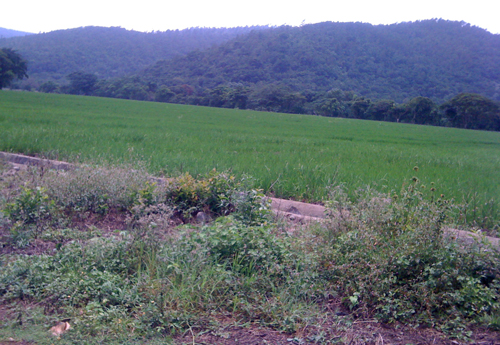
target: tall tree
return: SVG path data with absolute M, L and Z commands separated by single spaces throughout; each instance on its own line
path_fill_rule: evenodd
M 491 130 L 500 131 L 500 108 L 499 104 L 479 94 L 463 93 L 454 97 L 450 100 L 442 105 L 440 105 L 448 122 L 454 127 L 474 129 Z
M 365 97 L 358 97 L 351 102 L 351 116 L 355 118 L 362 119 L 366 119 L 367 115 L 367 111 L 371 105 L 371 101 L 368 99 L 363 98 Z
M 70 82 L 70 93 L 74 94 L 85 95 L 90 95 L 94 90 L 96 84 L 98 80 L 97 76 L 91 73 L 77 72 L 73 72 L 66 77 Z
M 407 105 L 408 114 L 407 114 L 409 122 L 419 124 L 434 124 L 436 121 L 436 106 L 430 98 L 424 97 L 419 96 L 410 100 Z
M 0 48 L 0 89 L 10 85 L 14 79 L 23 79 L 28 77 L 27 72 L 27 63 L 17 52 L 12 49 L 8 48 Z
M 373 103 L 371 103 L 366 112 L 367 114 L 367 118 L 372 120 L 383 121 L 390 121 L 393 117 L 392 113 L 395 106 L 394 101 L 390 100 L 386 100 L 382 99 Z

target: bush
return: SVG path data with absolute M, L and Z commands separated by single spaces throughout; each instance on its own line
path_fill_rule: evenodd
M 236 211 L 237 215 L 241 220 L 250 224 L 256 224 L 265 221 L 269 212 L 270 205 L 260 190 L 251 189 L 249 179 L 236 180 L 234 176 L 224 172 L 220 173 L 214 169 L 206 176 L 196 179 L 187 173 L 177 178 L 171 179 L 167 187 L 166 196 L 167 202 L 180 214 L 185 218 L 189 218 L 201 211 L 208 213 L 213 216 L 224 216 Z
M 129 259 L 126 254 L 126 242 L 109 239 L 96 238 L 91 240 L 89 244 L 83 246 L 79 243 L 71 243 L 63 247 L 52 256 L 45 255 L 20 257 L 6 266 L 0 278 L 0 294 L 4 299 L 17 298 L 34 298 L 51 300 L 58 305 L 70 305 L 74 306 L 83 305 L 92 300 L 100 301 L 107 300 L 109 305 L 117 303 L 118 294 L 123 292 L 119 282 L 128 275 L 130 270 Z
M 229 266 L 234 269 L 236 267 L 238 271 L 242 270 L 250 274 L 254 272 L 263 270 L 280 276 L 285 273 L 286 264 L 290 262 L 292 254 L 289 243 L 272 232 L 272 228 L 264 226 L 248 226 L 235 220 L 233 217 L 226 217 L 220 219 L 211 225 L 203 227 L 200 232 L 195 232 L 190 235 L 190 240 L 198 246 L 207 250 L 214 259 Z
M 247 225 L 252 226 L 264 224 L 270 219 L 271 211 L 271 200 L 265 197 L 262 190 L 251 189 L 247 190 L 234 191 L 231 198 L 231 202 L 234 206 L 234 217 L 238 220 Z

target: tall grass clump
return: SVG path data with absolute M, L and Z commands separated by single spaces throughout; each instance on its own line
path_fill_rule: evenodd
M 42 305 L 47 318 L 71 320 L 72 328 L 61 340 L 67 342 L 117 343 L 165 340 L 189 332 L 196 333 L 225 327 L 228 316 L 234 324 L 254 323 L 290 334 L 309 330 L 321 320 L 336 322 L 327 305 L 333 300 L 343 304 L 342 314 L 350 312 L 354 318 L 375 317 L 384 322 L 401 322 L 415 326 L 430 326 L 456 336 L 466 337 L 470 325 L 483 325 L 498 330 L 500 323 L 500 251 L 486 240 L 473 243 L 459 242 L 445 228 L 464 209 L 439 192 L 435 184 L 425 184 L 414 176 L 398 192 L 382 193 L 370 186 L 347 193 L 343 185 L 331 188 L 327 204 L 327 218 L 324 224 L 301 228 L 297 224 L 285 229 L 271 215 L 268 202 L 248 178 L 239 179 L 227 172 L 213 171 L 195 178 L 188 174 L 164 180 L 153 179 L 142 171 L 83 167 L 71 172 L 31 170 L 3 181 L 2 228 L 9 229 L 13 240 L 1 243 L 12 248 L 30 245 L 30 240 L 57 242 L 41 255 L 8 254 L 0 257 L 0 301 L 15 308 L 22 304 Z M 86 232 L 68 228 L 76 214 L 82 219 L 105 216 L 110 212 L 120 213 L 126 226 L 119 230 L 111 229 L 104 235 L 91 225 Z M 195 221 L 201 211 L 208 217 L 202 221 Z M 173 227 L 173 219 L 186 222 L 181 226 Z
M 322 234 L 325 241 L 325 253 L 322 263 L 325 275 L 341 295 L 345 305 L 358 315 L 373 315 L 386 322 L 402 321 L 406 323 L 436 327 L 456 335 L 461 333 L 467 324 L 477 322 L 486 315 L 500 315 L 500 250 L 486 242 L 471 244 L 457 242 L 445 230 L 444 223 L 447 217 L 455 211 L 455 207 L 441 195 L 426 197 L 424 193 L 433 193 L 415 178 L 398 193 L 382 194 L 368 188 L 357 191 L 355 201 L 340 188 L 334 188 L 329 206 L 329 225 Z
M 78 167 L 70 172 L 64 172 L 31 167 L 25 171 L 20 171 L 14 175 L 5 177 L 2 183 L 4 188 L 2 195 L 5 200 L 5 204 L 0 210 L 4 219 L 5 227 L 9 229 L 11 235 L 10 242 L 16 247 L 28 247 L 32 240 L 61 228 L 71 226 L 74 219 L 85 219 L 92 215 L 100 217 L 105 215 L 112 210 L 126 214 L 131 214 L 133 206 L 141 202 L 141 195 L 147 191 L 150 177 L 144 171 L 113 167 L 91 166 L 86 165 Z
M 132 169 L 132 167 L 87 166 L 83 165 L 70 172 L 60 172 L 52 171 L 39 175 L 39 180 L 34 182 L 43 186 L 47 191 L 51 199 L 56 201 L 59 206 L 68 210 L 75 212 L 91 212 L 103 214 L 110 209 L 117 209 L 126 210 L 136 201 L 140 190 L 144 189 L 149 181 L 150 176 L 144 170 Z

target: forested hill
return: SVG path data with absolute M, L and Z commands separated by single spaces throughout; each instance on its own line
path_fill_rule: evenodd
M 18 36 L 22 36 L 31 35 L 31 33 L 20 31 L 9 29 L 4 28 L 0 28 L 0 38 L 6 38 Z
M 281 27 L 251 32 L 206 51 L 191 52 L 187 56 L 159 62 L 143 71 L 140 75 L 146 81 L 170 87 L 185 84 L 197 89 L 212 89 L 217 86 L 232 83 L 240 83 L 246 86 L 276 83 L 287 86 L 293 90 L 305 93 L 309 90 L 316 92 L 337 89 L 348 91 L 373 99 L 390 99 L 400 102 L 419 96 L 429 97 L 435 101 L 442 102 L 461 92 L 474 92 L 500 101 L 500 36 L 462 22 L 439 20 L 426 20 L 417 22 L 388 25 L 374 25 L 363 23 L 336 23 L 328 22 L 297 27 Z
M 15 48 L 28 62 L 28 73 L 32 81 L 59 80 L 76 71 L 96 74 L 100 78 L 104 78 L 123 76 L 137 72 L 157 61 L 183 55 L 194 50 L 202 50 L 221 43 L 252 30 L 265 27 L 211 28 L 196 28 L 147 33 L 127 30 L 119 27 L 82 27 L 73 29 L 61 30 L 22 37 L 16 37 L 0 39 L 0 47 Z

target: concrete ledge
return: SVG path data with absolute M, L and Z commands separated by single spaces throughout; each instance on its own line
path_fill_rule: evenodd
M 446 237 L 450 239 L 460 241 L 470 245 L 476 243 L 483 247 L 489 245 L 496 248 L 496 249 L 500 248 L 500 239 L 498 238 L 483 235 L 467 231 L 450 228 L 443 228 Z
M 316 218 L 325 218 L 325 207 L 320 205 L 310 204 L 301 202 L 282 199 L 275 198 L 271 198 L 271 208 L 280 212 Z
M 17 164 L 29 165 L 50 168 L 48 169 L 63 170 L 71 170 L 75 168 L 75 166 L 69 163 L 60 161 L 43 159 L 24 155 L 8 153 L 4 152 L 0 152 L 0 159 L 4 159 L 6 161 Z

